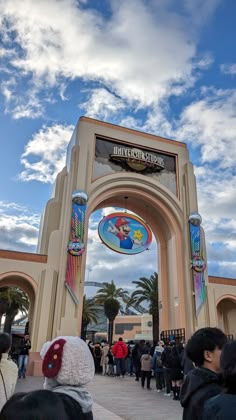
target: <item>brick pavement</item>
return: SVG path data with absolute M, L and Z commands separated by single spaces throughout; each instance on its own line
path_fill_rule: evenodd
M 94 403 L 93 411 L 95 420 L 182 420 L 182 411 L 179 402 L 173 401 L 171 397 L 166 397 L 161 393 L 156 393 L 154 382 L 150 385 L 154 388 L 150 391 L 141 389 L 140 384 L 135 381 L 133 377 L 118 378 L 106 377 L 96 375 L 92 384 L 88 387 L 93 395 Z M 29 377 L 24 380 L 19 380 L 15 391 L 29 391 L 35 389 L 42 388 L 43 380 L 42 378 Z

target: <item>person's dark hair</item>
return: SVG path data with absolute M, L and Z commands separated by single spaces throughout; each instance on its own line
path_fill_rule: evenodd
M 0 360 L 1 362 L 2 354 L 7 352 L 11 347 L 12 340 L 10 335 L 6 333 L 0 333 Z
M 0 420 L 11 420 L 15 419 L 20 420 L 49 420 L 53 419 L 62 420 L 70 420 L 65 411 L 63 403 L 59 396 L 53 392 L 48 390 L 38 390 L 28 393 L 18 393 L 13 395 L 6 403 L 3 407 L 0 414 Z
M 121 337 L 119 337 L 118 341 L 123 341 L 123 338 Z
M 224 347 L 221 355 L 220 364 L 222 371 L 224 382 L 228 393 L 236 394 L 236 341 L 232 341 L 234 342 L 228 342 Z
M 227 338 L 225 334 L 221 330 L 217 328 L 207 327 L 208 328 L 203 328 L 196 331 L 188 341 L 186 348 L 186 353 L 188 358 L 194 362 L 196 366 L 203 366 L 204 362 L 204 351 L 213 351 L 217 348 L 222 349 L 226 342 L 227 342 Z

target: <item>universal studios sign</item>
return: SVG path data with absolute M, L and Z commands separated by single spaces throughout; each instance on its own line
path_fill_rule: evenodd
M 160 171 L 164 169 L 164 159 L 159 156 L 155 154 L 148 151 L 144 151 L 136 148 L 130 148 L 119 146 L 114 146 L 112 155 L 110 153 L 110 159 L 114 161 L 121 162 L 125 162 L 132 169 L 136 171 L 142 171 L 148 168 L 152 168 L 157 171 Z

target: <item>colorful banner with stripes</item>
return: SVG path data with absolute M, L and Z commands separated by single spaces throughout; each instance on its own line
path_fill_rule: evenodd
M 189 224 L 190 228 L 191 252 L 192 262 L 192 266 L 194 285 L 195 300 L 196 314 L 198 315 L 206 299 L 205 277 L 204 273 L 206 266 L 203 256 L 203 243 L 201 235 L 201 229 L 200 224 L 196 225 L 190 222 Z
M 81 191 L 75 191 L 72 196 L 72 208 L 71 225 L 70 236 L 67 248 L 68 251 L 65 284 L 72 297 L 74 301 L 78 304 L 79 298 L 79 290 L 81 271 L 81 256 L 85 250 L 84 240 L 84 236 L 85 218 L 87 205 L 87 197 L 85 193 Z

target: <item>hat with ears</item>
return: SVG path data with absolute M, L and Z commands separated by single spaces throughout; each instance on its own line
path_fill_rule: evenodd
M 78 337 L 70 336 L 60 336 L 51 341 L 44 344 L 41 350 L 40 354 L 43 361 L 42 369 L 45 377 L 55 379 L 59 384 L 77 386 L 86 384 L 92 380 L 94 376 L 94 362 L 90 351 L 86 343 Z
M 122 225 L 126 225 L 130 223 L 123 217 L 119 217 L 116 222 L 115 225 L 115 226 L 118 230 L 120 226 L 121 227 Z

